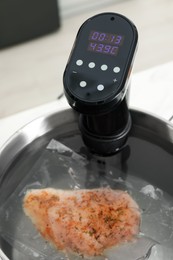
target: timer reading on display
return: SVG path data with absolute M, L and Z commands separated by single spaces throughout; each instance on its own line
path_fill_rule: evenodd
M 124 36 L 115 34 L 108 33 L 95 31 L 91 31 L 89 35 L 89 38 L 88 51 L 105 54 L 116 56 L 118 53 L 120 46 L 122 46 L 124 41 Z

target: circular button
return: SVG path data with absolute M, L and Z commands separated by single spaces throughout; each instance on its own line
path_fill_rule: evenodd
M 109 67 L 105 64 L 104 63 L 101 67 L 102 72 L 103 71 L 106 71 L 108 68 Z
M 76 61 L 76 65 L 81 66 L 83 63 L 83 61 L 79 59 L 79 60 Z
M 97 90 L 99 91 L 103 91 L 104 89 L 104 85 L 100 84 L 97 86 Z
M 93 62 L 91 62 L 88 64 L 89 68 L 94 68 L 95 67 L 95 63 Z
M 116 73 L 119 73 L 120 72 L 120 68 L 118 67 L 114 67 L 113 71 Z
M 81 87 L 86 87 L 87 84 L 86 81 L 81 81 L 80 84 Z

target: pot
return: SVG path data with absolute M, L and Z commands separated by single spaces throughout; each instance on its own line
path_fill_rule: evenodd
M 15 191 L 21 184 L 21 180 L 28 177 L 32 166 L 36 164 L 49 143 L 53 139 L 58 141 L 84 158 L 88 163 L 84 167 L 86 171 L 84 183 L 85 188 L 92 188 L 107 185 L 113 188 L 118 188 L 127 189 L 133 196 L 139 205 L 142 211 L 142 218 L 141 231 L 147 236 L 157 241 L 159 243 L 151 250 L 149 259 L 154 260 L 173 259 L 173 191 L 172 187 L 173 179 L 173 127 L 169 122 L 165 121 L 141 111 L 131 109 L 130 112 L 133 122 L 129 137 L 125 146 L 117 153 L 108 157 L 104 157 L 90 153 L 84 144 L 78 129 L 78 119 L 79 115 L 71 109 L 66 110 L 36 119 L 18 131 L 2 148 L 0 152 L 0 212 L 5 214 L 4 205 L 8 204 Z M 28 260 L 38 258 L 37 254 L 28 254 L 27 248 L 20 250 L 17 242 L 22 240 L 20 231 L 21 223 L 23 223 L 25 230 L 29 232 L 28 222 L 26 222 L 26 216 L 21 212 L 13 211 L 11 215 L 9 207 L 8 216 L 0 213 L 0 230 L 3 230 L 4 215 L 9 220 L 15 219 L 15 223 L 10 227 L 7 224 L 6 231 L 10 228 L 10 235 L 7 240 L 1 231 L 0 242 L 0 259 L 19 260 Z M 63 189 L 67 186 L 63 181 L 64 175 L 57 171 L 57 185 Z M 98 178 L 91 180 L 92 170 L 93 168 Z M 52 186 L 55 180 L 51 180 Z M 16 203 L 20 203 L 20 198 Z M 26 180 L 25 186 L 28 184 Z

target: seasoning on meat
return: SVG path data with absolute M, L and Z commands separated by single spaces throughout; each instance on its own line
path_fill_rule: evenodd
M 88 189 L 78 190 L 59 190 L 48 188 L 47 189 L 33 190 L 28 191 L 24 198 L 23 207 L 26 215 L 30 218 L 37 229 L 45 239 L 49 241 L 59 250 L 70 251 L 86 256 L 92 256 L 101 255 L 106 248 L 120 244 L 120 243 L 133 241 L 136 236 L 139 232 L 140 220 L 140 213 L 139 208 L 135 201 L 130 196 L 127 192 L 117 190 L 113 190 L 109 188 L 102 188 L 87 190 Z

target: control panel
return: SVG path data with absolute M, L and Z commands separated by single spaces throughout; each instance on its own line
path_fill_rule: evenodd
M 80 112 L 85 113 L 85 109 L 89 111 L 96 105 L 98 105 L 98 109 L 102 110 L 102 107 L 106 106 L 108 107 L 110 103 L 117 101 L 122 97 L 121 93 L 124 93 L 126 84 L 125 84 L 128 79 L 137 43 L 137 31 L 135 26 L 125 17 L 121 15 L 113 13 L 104 13 L 95 16 L 87 20 L 81 27 L 78 33 L 69 59 L 64 74 L 64 87 L 66 96 L 70 104 Z

